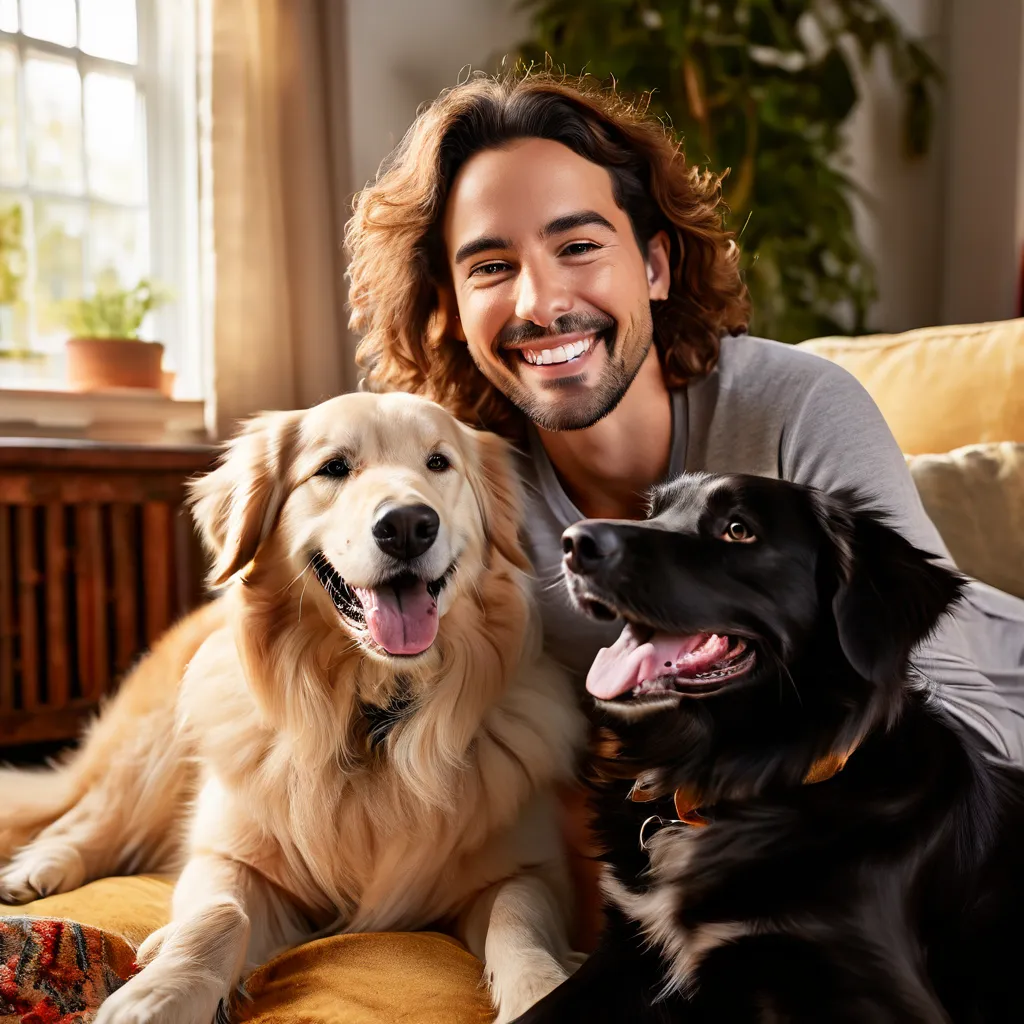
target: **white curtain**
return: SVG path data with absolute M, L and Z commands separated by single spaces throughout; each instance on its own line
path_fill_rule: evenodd
M 305 407 L 354 387 L 353 345 L 346 328 L 341 237 L 350 199 L 345 82 L 345 0 L 206 0 L 201 20 L 200 104 L 205 255 L 208 302 L 206 321 L 210 352 L 207 369 L 212 393 L 210 424 L 219 438 L 229 434 L 239 418 L 261 410 Z

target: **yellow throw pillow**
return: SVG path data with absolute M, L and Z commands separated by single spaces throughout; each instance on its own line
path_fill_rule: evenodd
M 927 512 L 949 548 L 955 562 L 962 571 L 1001 590 L 1024 598 L 1024 444 L 1003 443 L 969 445 L 944 454 L 907 456 L 907 461 Z
M 298 946 L 257 969 L 245 982 L 249 998 L 237 999 L 231 1020 L 251 1024 L 485 1024 L 495 1017 L 482 978 L 482 964 L 455 940 L 436 932 L 338 935 Z M 36 1010 L 50 1012 L 50 1004 L 76 1000 L 79 1008 L 94 1012 L 100 999 L 131 974 L 134 947 L 169 919 L 172 879 L 139 876 L 102 879 L 66 894 L 47 897 L 17 908 L 0 905 L 0 948 L 15 964 L 23 960 L 21 947 L 55 935 L 52 945 L 64 958 L 42 957 L 33 974 L 20 979 L 27 990 L 40 997 L 31 1004 Z M 74 959 L 86 957 L 85 971 L 70 972 L 65 961 Z M 62 929 L 62 920 L 76 924 Z
M 927 328 L 894 335 L 876 335 L 859 338 L 819 338 L 799 345 L 844 367 L 863 384 L 880 409 L 902 450 L 910 454 L 944 452 L 969 444 L 1006 441 L 1024 442 L 1024 319 L 981 324 Z

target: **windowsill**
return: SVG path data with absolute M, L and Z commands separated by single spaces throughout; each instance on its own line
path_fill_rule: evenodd
M 49 437 L 106 441 L 187 444 L 207 442 L 204 401 L 174 399 L 149 389 L 121 389 L 104 392 L 79 392 L 55 388 L 54 389 L 0 388 L 0 437 Z

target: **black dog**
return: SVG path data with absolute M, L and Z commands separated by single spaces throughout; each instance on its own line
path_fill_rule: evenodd
M 600 947 L 577 973 L 520 1019 L 523 1024 L 623 1022 L 1001 1022 L 1024 1019 L 1024 773 L 991 764 L 912 672 L 910 653 L 958 599 L 966 581 L 917 550 L 853 495 L 827 495 L 789 483 L 752 477 L 686 476 L 656 491 L 648 522 L 585 521 L 565 532 L 565 572 L 575 603 L 590 616 L 626 619 L 622 638 L 598 657 L 587 681 L 607 737 L 598 758 L 597 834 L 605 849 L 608 922 Z

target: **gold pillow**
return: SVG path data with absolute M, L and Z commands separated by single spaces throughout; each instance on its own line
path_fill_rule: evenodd
M 238 998 L 231 1020 L 256 1024 L 486 1024 L 494 1017 L 482 978 L 482 964 L 454 939 L 434 932 L 337 935 L 305 944 L 282 954 L 255 971 L 245 982 L 249 999 Z M 65 919 L 101 931 L 102 943 L 93 942 L 87 952 L 108 962 L 86 965 L 114 987 L 130 973 L 134 947 L 169 919 L 172 879 L 154 876 L 104 878 L 67 894 L 47 897 L 20 907 L 0 906 L 0 940 L 3 940 L 2 918 L 7 917 L 8 945 L 19 939 L 14 925 L 19 918 Z M 79 979 L 59 963 L 39 963 L 38 973 L 25 982 L 38 981 L 43 996 L 63 996 L 69 986 L 87 1011 L 95 1011 L 99 987 L 82 989 Z
M 907 461 L 927 512 L 949 548 L 955 562 L 962 571 L 1001 590 L 1024 598 L 1024 444 L 1003 442 L 965 446 L 944 454 L 907 456 Z
M 902 450 L 911 454 L 944 452 L 969 444 L 1006 441 L 1024 442 L 1024 319 L 981 324 L 927 328 L 894 335 L 876 335 L 859 338 L 819 338 L 799 345 L 844 367 L 863 384 L 880 409 Z

